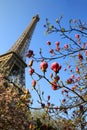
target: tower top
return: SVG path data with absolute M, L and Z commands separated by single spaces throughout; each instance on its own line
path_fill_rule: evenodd
M 25 30 L 22 34 L 14 44 L 9 50 L 8 52 L 15 52 L 17 55 L 21 57 L 21 59 L 25 61 L 25 56 L 29 46 L 31 38 L 37 23 L 39 20 L 40 19 L 38 14 L 36 15 L 32 18 L 32 20 Z
M 34 18 L 31 19 L 37 19 L 37 23 L 40 19 L 38 14 L 32 17 Z

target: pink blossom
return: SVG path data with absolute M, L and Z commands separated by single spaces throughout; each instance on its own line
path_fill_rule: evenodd
M 29 72 L 31 76 L 34 72 L 34 69 L 32 68 L 30 68 Z
M 52 63 L 51 68 L 54 72 L 58 73 L 61 68 L 61 67 L 57 62 L 53 62 L 55 63 Z
M 59 46 L 60 44 L 61 43 L 57 41 L 55 42 L 56 46 Z
M 73 82 L 72 78 L 68 78 L 70 79 L 67 79 L 66 83 L 67 81 L 67 84 L 71 84 Z
M 35 87 L 36 83 L 36 80 L 33 80 L 32 83 L 32 87 Z
M 80 79 L 79 75 L 76 79 L 76 81 L 77 83 Z
M 68 65 L 68 69 L 69 68 L 72 66 Z
M 66 68 L 64 68 L 64 71 L 66 71 Z
M 48 63 L 46 61 L 42 61 L 40 65 L 40 69 L 45 72 L 48 67 Z
M 54 50 L 52 49 L 51 48 L 49 52 L 51 53 L 54 53 Z
M 80 35 L 79 34 L 75 34 L 75 36 L 78 40 L 80 37 Z
M 29 50 L 27 55 L 26 55 L 29 59 L 32 55 L 33 57 L 33 51 L 31 50 Z
M 48 100 L 50 100 L 50 96 L 48 96 Z
M 65 99 L 63 99 L 62 102 L 63 103 L 67 100 Z
M 74 85 L 72 88 L 73 91 L 76 89 L 77 85 Z
M 76 72 L 79 72 L 79 69 L 80 68 L 76 67 Z
M 55 42 L 56 46 L 56 50 L 59 51 L 60 51 L 60 46 L 59 48 L 60 42 L 57 41 Z
M 47 45 L 51 45 L 51 42 L 49 41 L 47 41 Z
M 53 90 L 57 90 L 57 86 L 55 82 L 52 82 L 52 88 Z
M 68 44 L 65 44 L 64 47 L 66 49 L 68 49 Z
M 58 47 L 56 47 L 56 51 L 60 51 L 60 48 Z
M 70 77 L 73 78 L 75 77 L 74 74 Z
M 79 52 L 78 56 L 79 60 L 83 60 L 83 57 Z

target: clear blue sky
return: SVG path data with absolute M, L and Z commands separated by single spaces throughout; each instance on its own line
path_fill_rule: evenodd
M 62 15 L 64 16 L 64 24 L 68 23 L 68 20 L 72 18 L 73 19 L 82 19 L 82 20 L 87 22 L 87 14 L 86 16 L 87 10 L 87 0 L 0 0 L 0 54 L 2 54 L 6 52 L 14 43 L 18 38 L 30 22 L 33 16 L 37 14 L 39 14 L 40 19 L 39 23 L 38 23 L 31 41 L 30 48 L 30 49 L 34 49 L 34 50 L 36 54 L 39 49 L 39 48 L 43 48 L 45 52 L 45 45 L 47 40 L 56 41 L 58 40 L 58 37 L 56 35 L 55 37 L 47 36 L 44 35 L 44 30 L 43 26 L 45 22 L 46 17 L 47 18 L 52 22 L 50 23 L 55 23 L 55 19 Z M 57 92 L 52 92 L 50 87 L 47 90 L 48 94 L 50 92 L 55 99 L 54 94 L 55 96 Z M 30 85 L 30 78 L 27 74 L 27 86 L 29 89 Z

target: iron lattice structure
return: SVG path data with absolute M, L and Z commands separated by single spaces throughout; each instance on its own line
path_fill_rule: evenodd
M 16 85 L 25 86 L 25 67 L 27 67 L 26 62 L 25 64 L 26 58 L 26 53 L 29 47 L 29 46 L 31 39 L 32 36 L 35 29 L 36 25 L 39 20 L 39 16 L 37 15 L 33 17 L 32 20 L 28 26 L 19 38 L 9 50 L 8 52 L 2 55 L 0 55 L 0 71 L 1 75 L 2 75 L 10 80 L 10 82 L 12 82 L 16 84 Z

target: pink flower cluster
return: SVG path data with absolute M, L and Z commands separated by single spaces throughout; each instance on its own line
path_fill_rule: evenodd
M 67 84 L 69 84 L 73 83 L 73 79 L 72 78 L 68 78 L 70 79 L 67 79 L 66 83 L 67 81 Z

